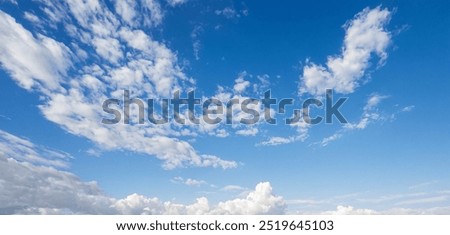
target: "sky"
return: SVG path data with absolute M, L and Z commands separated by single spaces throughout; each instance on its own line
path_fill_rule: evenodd
M 238 1 L 160 0 L 118 1 L 72 0 L 62 1 L 40 0 L 32 1 L 0 0 L 0 178 L 0 214 L 450 214 L 450 111 L 447 107 L 450 84 L 450 3 L 446 1 L 349 1 L 345 5 L 337 1 Z M 236 105 L 230 108 L 234 120 L 228 124 L 224 121 L 214 125 L 206 122 L 200 105 L 194 108 L 199 124 L 188 121 L 182 125 L 172 118 L 163 124 L 155 124 L 146 119 L 139 123 L 138 106 L 131 104 L 130 123 L 124 123 L 124 90 L 128 90 L 131 97 L 145 101 L 145 117 L 149 113 L 147 99 L 155 99 L 155 114 L 162 115 L 161 99 L 171 99 L 177 90 L 184 99 L 192 89 L 200 103 L 212 98 L 225 104 L 232 99 L 242 102 L 251 99 L 260 101 L 249 106 L 261 115 L 252 125 L 238 120 L 256 118 Z M 301 109 L 305 100 L 312 99 L 323 104 L 309 106 L 310 117 L 326 116 L 326 89 L 332 89 L 333 105 L 341 98 L 346 100 L 338 109 L 347 122 L 340 122 L 335 115 L 330 123 L 310 124 L 303 118 L 290 125 L 284 122 Z M 115 117 L 104 110 L 104 102 L 111 99 L 120 100 L 114 107 L 122 118 L 117 124 L 106 124 L 101 121 Z M 261 100 L 267 90 L 276 101 L 292 99 L 294 103 L 286 106 L 282 114 L 277 103 L 266 110 Z M 177 114 L 187 119 L 190 111 L 184 106 L 176 113 L 169 104 L 169 115 Z M 270 124 L 263 118 L 267 111 L 277 122 Z M 226 114 L 215 115 L 226 120 Z

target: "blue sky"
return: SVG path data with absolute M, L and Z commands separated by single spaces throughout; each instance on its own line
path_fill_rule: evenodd
M 450 128 L 447 90 L 450 86 L 450 30 L 449 3 L 445 1 L 352 1 L 345 4 L 332 1 L 284 1 L 280 2 L 240 1 L 152 0 L 130 1 L 29 1 L 0 0 L 0 120 L 0 205 L 0 213 L 123 213 L 127 214 L 158 213 L 166 214 L 197 213 L 242 214 L 327 213 L 450 214 L 449 133 Z M 295 126 L 285 125 L 282 119 L 291 116 L 293 107 L 288 108 L 286 115 L 277 115 L 277 125 L 259 122 L 251 126 L 235 123 L 231 125 L 179 125 L 173 122 L 158 126 L 147 123 L 104 125 L 100 120 L 108 116 L 102 109 L 102 102 L 109 98 L 120 98 L 124 89 L 129 89 L 136 98 L 168 98 L 176 90 L 181 90 L 184 97 L 191 88 L 202 99 L 260 98 L 268 88 L 275 99 L 294 98 L 297 109 L 303 100 L 313 97 L 323 99 L 326 88 L 334 89 L 334 98 L 349 97 L 340 110 L 349 122 L 312 125 L 302 122 Z M 323 109 L 314 109 L 313 114 L 323 114 Z M 238 109 L 235 115 L 244 115 Z

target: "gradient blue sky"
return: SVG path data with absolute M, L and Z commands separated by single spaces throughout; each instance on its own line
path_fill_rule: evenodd
M 133 193 L 175 203 L 189 204 L 204 196 L 213 204 L 236 198 L 247 198 L 258 183 L 269 182 L 269 193 L 282 196 L 284 213 L 319 213 L 336 210 L 336 206 L 345 206 L 349 210 L 360 208 L 389 213 L 450 213 L 450 117 L 448 91 L 450 85 L 450 4 L 446 1 L 276 1 L 144 1 L 133 8 L 136 14 L 128 21 L 116 2 L 103 2 L 91 13 L 80 4 L 0 0 L 1 22 L 0 45 L 0 130 L 31 142 L 46 149 L 39 157 L 46 159 L 45 152 L 58 150 L 68 154 L 64 168 L 53 165 L 47 166 L 76 175 L 80 182 L 96 181 L 103 194 L 113 198 L 124 198 Z M 211 97 L 223 93 L 259 98 L 263 89 L 271 89 L 272 97 L 302 99 L 318 95 L 303 83 L 308 79 L 304 72 L 308 66 L 326 66 L 327 58 L 339 58 L 345 48 L 346 31 L 354 20 L 360 19 L 370 11 L 388 12 L 388 19 L 380 27 L 389 37 L 382 50 L 386 59 L 371 50 L 367 65 L 354 82 L 359 85 L 346 91 L 335 92 L 335 97 L 349 97 L 341 111 L 351 124 L 346 126 L 337 122 L 300 128 L 284 125 L 280 121 L 277 125 L 257 124 L 251 135 L 244 135 L 238 130 L 248 130 L 243 126 L 220 126 L 211 130 L 202 130 L 197 127 L 186 127 L 193 135 L 176 135 L 185 127 L 172 127 L 159 134 L 143 134 L 138 141 L 125 137 L 124 132 L 152 131 L 152 127 L 135 125 L 129 128 L 108 130 L 106 140 L 87 130 L 101 127 L 101 97 L 112 97 L 111 92 L 125 88 L 137 89 L 142 82 L 155 87 L 148 74 L 130 86 L 107 84 L 113 70 L 130 65 L 130 61 L 146 58 L 155 60 L 164 55 L 137 49 L 127 43 L 137 36 L 126 38 L 119 30 L 140 30 L 151 38 L 153 48 L 164 48 L 171 54 L 166 76 L 175 80 L 169 89 L 151 94 L 144 92 L 138 97 L 159 96 L 176 88 L 186 89 L 195 87 L 198 96 Z M 108 86 L 101 96 L 86 87 L 79 89 L 87 102 L 99 115 L 83 111 L 80 102 L 68 105 L 70 111 L 79 114 L 87 120 L 67 124 L 66 120 L 79 120 L 61 106 L 50 107 L 56 96 L 63 94 L 70 99 L 71 94 L 50 87 L 48 74 L 53 75 L 62 89 L 77 88 L 72 81 L 82 81 L 82 77 L 88 75 L 96 77 Z M 165 167 L 164 154 L 170 147 L 159 150 L 136 150 L 162 136 L 187 144 L 193 152 L 179 166 Z M 91 18 L 103 23 L 115 18 L 113 31 L 102 34 L 91 28 Z M 116 59 L 110 44 L 102 49 L 94 42 L 117 38 L 120 54 Z M 233 88 L 240 76 L 251 84 L 242 94 Z M 31 51 L 14 51 L 11 47 L 25 42 L 34 39 Z M 68 24 L 92 38 L 83 41 L 79 34 L 69 34 Z M 106 72 L 101 76 L 85 68 L 98 64 Z M 213 155 L 218 167 L 210 167 L 202 154 Z M 40 207 L 38 202 L 25 200 L 16 206 Z M 21 162 L 28 161 L 14 155 L 4 148 L 3 155 Z M 85 26 L 75 14 L 74 7 L 89 22 Z M 12 33 L 29 31 L 32 36 L 20 38 Z M 2 137 L 3 147 L 12 146 L 10 138 Z M 52 208 L 68 209 L 76 213 L 72 207 L 56 205 Z M 57 43 L 45 48 L 47 38 Z M 60 54 L 43 53 L 63 48 Z M 285 144 L 272 144 L 275 136 Z M 188 159 L 200 157 L 200 163 L 193 163 Z M 32 86 L 20 85 L 25 81 L 34 81 Z M 50 71 L 47 75 L 40 76 L 41 69 Z M 45 66 L 34 70 L 26 66 Z M 108 138 L 116 142 L 108 147 Z

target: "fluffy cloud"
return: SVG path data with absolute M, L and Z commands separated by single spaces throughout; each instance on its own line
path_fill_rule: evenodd
M 379 64 L 381 65 L 387 57 L 386 50 L 391 40 L 391 34 L 384 28 L 390 18 L 391 13 L 388 9 L 384 9 L 378 7 L 373 9 L 366 8 L 355 16 L 355 18 L 344 25 L 346 32 L 341 54 L 337 56 L 329 56 L 325 66 L 316 64 L 309 62 L 303 69 L 303 73 L 301 76 L 301 82 L 300 93 L 309 93 L 313 95 L 321 95 L 325 93 L 326 89 L 333 89 L 337 92 L 346 94 L 351 93 L 358 87 L 370 64 L 370 60 L 373 54 L 377 55 L 380 59 Z
M 51 3 L 44 1 L 41 8 L 49 17 L 42 21 L 62 24 L 73 42 L 67 46 L 63 43 L 44 35 L 50 28 L 34 34 L 27 30 L 8 14 L 0 11 L 0 61 L 2 66 L 20 86 L 41 94 L 44 101 L 39 107 L 46 118 L 73 134 L 87 138 L 97 144 L 100 149 L 123 149 L 155 156 L 163 161 L 163 168 L 170 169 L 186 166 L 233 168 L 237 166 L 236 162 L 223 160 L 216 156 L 197 153 L 191 144 L 176 137 L 186 132 L 183 128 L 172 124 L 154 126 L 150 124 L 138 125 L 134 122 L 130 124 L 105 125 L 100 122 L 105 115 L 102 111 L 102 101 L 111 98 L 122 99 L 122 90 L 127 89 L 140 97 L 168 97 L 175 90 L 192 87 L 193 83 L 181 70 L 177 63 L 177 56 L 162 43 L 154 40 L 142 30 L 133 28 L 128 24 L 145 29 L 150 29 L 160 24 L 163 18 L 159 3 L 152 0 L 143 0 L 135 3 L 118 1 L 114 10 L 123 18 L 124 23 L 100 1 L 72 1 Z M 147 12 L 142 19 L 134 19 L 132 10 Z M 132 110 L 131 120 L 136 120 L 137 116 Z M 44 9 L 52 9 L 53 14 Z
M 29 141 L 2 131 L 0 135 L 1 139 L 0 166 L 0 214 L 65 214 L 69 213 L 80 214 L 276 214 L 284 212 L 285 203 L 281 197 L 273 195 L 270 183 L 261 183 L 243 199 L 236 199 L 219 203 L 215 206 L 210 206 L 207 198 L 198 198 L 195 203 L 188 205 L 179 204 L 168 201 L 164 202 L 155 197 L 151 198 L 136 194 L 132 194 L 122 199 L 117 199 L 105 196 L 96 182 L 83 182 L 75 175 L 67 171 L 57 169 L 61 164 L 53 160 L 55 155 L 65 161 L 68 155 L 51 151 L 33 144 Z M 191 179 L 181 179 L 185 184 L 194 185 L 205 182 Z
M 1 53 L 0 61 L 2 65 L 7 71 L 11 73 L 13 79 L 22 87 L 29 90 L 34 87 L 38 87 L 42 89 L 46 89 L 55 90 L 62 89 L 59 83 L 59 77 L 66 75 L 67 70 L 70 65 L 70 50 L 63 44 L 41 34 L 39 34 L 35 37 L 21 25 L 17 23 L 15 19 L 0 10 L 0 55 Z
M 273 195 L 272 188 L 269 182 L 264 182 L 257 185 L 254 191 L 250 192 L 245 199 L 236 199 L 224 202 L 220 202 L 217 207 L 213 211 L 214 214 L 284 214 L 286 208 L 286 204 L 282 197 Z

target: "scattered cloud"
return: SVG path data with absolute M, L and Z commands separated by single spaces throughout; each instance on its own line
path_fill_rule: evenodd
M 357 122 L 352 123 L 350 122 L 345 124 L 342 129 L 338 130 L 337 132 L 330 136 L 324 138 L 319 142 L 313 144 L 318 144 L 324 147 L 328 145 L 332 142 L 337 140 L 343 137 L 345 133 L 354 130 L 362 130 L 366 128 L 370 124 L 374 122 L 387 119 L 387 115 L 381 114 L 377 107 L 380 103 L 380 102 L 385 99 L 389 97 L 377 94 L 372 94 L 368 99 L 365 106 L 363 108 L 363 112 L 360 118 Z
M 14 18 L 0 10 L 0 55 L 1 53 L 0 62 L 3 68 L 11 74 L 13 79 L 22 87 L 28 90 L 37 87 L 42 89 L 57 90 L 62 90 L 58 78 L 65 75 L 67 70 L 70 66 L 70 49 L 63 44 L 43 35 L 39 34 L 35 37 L 14 19 Z
M 61 167 L 65 168 L 66 164 L 59 163 L 66 161 L 70 156 L 66 154 L 35 145 L 29 141 L 6 132 L 0 131 L 0 214 L 279 214 L 284 212 L 285 206 L 282 197 L 273 195 L 272 188 L 269 182 L 257 184 L 254 190 L 249 192 L 245 198 L 220 202 L 215 206 L 210 206 L 207 198 L 203 197 L 197 199 L 193 204 L 187 205 L 179 204 L 169 201 L 164 202 L 155 197 L 151 198 L 137 194 L 132 194 L 122 199 L 117 199 L 106 196 L 96 182 L 84 182 L 75 175 L 67 171 L 59 169 Z M 173 181 L 192 186 L 198 186 L 207 183 L 202 180 L 186 179 L 176 176 Z
M 229 7 L 225 7 L 224 9 L 220 10 L 216 10 L 215 13 L 217 15 L 221 15 L 228 19 L 232 19 L 240 17 L 239 13 L 233 8 Z
M 40 22 L 39 18 L 34 14 L 30 12 L 25 12 L 24 14 L 24 18 L 31 22 L 35 24 L 39 24 Z
M 235 84 L 233 88 L 235 92 L 239 94 L 240 93 L 244 92 L 250 85 L 250 82 L 245 80 L 244 78 L 247 74 L 247 72 L 243 71 L 245 72 L 240 73 L 238 78 L 235 80 Z
M 7 13 L 0 11 L 0 41 L 1 65 L 22 88 L 42 94 L 43 102 L 39 107 L 46 118 L 59 125 L 71 134 L 82 136 L 96 143 L 99 149 L 122 149 L 154 156 L 162 160 L 164 169 L 171 169 L 185 166 L 231 168 L 238 167 L 236 162 L 223 160 L 216 156 L 198 153 L 190 143 L 176 138 L 187 131 L 175 124 L 155 126 L 148 124 L 142 125 L 126 124 L 105 125 L 100 122 L 103 117 L 101 102 L 109 98 L 122 98 L 122 90 L 127 89 L 145 97 L 166 97 L 182 87 L 193 87 L 193 81 L 184 74 L 178 64 L 176 55 L 162 43 L 154 40 L 142 30 L 134 27 L 144 28 L 149 30 L 161 23 L 163 16 L 158 2 L 150 0 L 117 3 L 115 9 L 118 15 L 122 17 L 123 23 L 101 2 L 87 2 L 73 0 L 66 2 L 49 3 L 43 2 L 45 9 L 51 9 L 57 16 L 48 14 L 48 20 L 43 15 L 43 20 L 62 24 L 69 32 L 72 42 L 70 46 L 42 34 L 32 34 Z M 143 19 L 135 19 L 133 10 L 148 14 L 140 14 Z M 83 58 L 83 51 L 87 51 L 91 54 L 88 61 Z M 131 120 L 136 120 L 137 115 L 132 114 Z M 77 27 L 73 27 L 73 22 L 78 22 Z M 72 70 L 74 66 L 82 69 Z M 132 54 L 125 52 L 133 50 Z
M 377 107 L 381 101 L 387 98 L 388 98 L 388 96 L 384 96 L 377 94 L 372 94 L 369 98 L 366 104 L 363 109 L 363 113 L 359 121 L 355 123 L 349 123 L 345 124 L 344 128 L 349 130 L 356 129 L 365 129 L 370 123 L 374 121 L 386 119 L 387 118 L 380 114 L 377 108 Z

